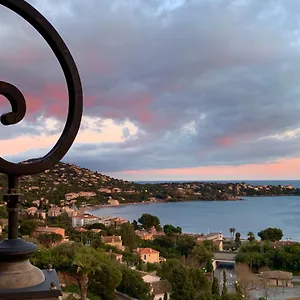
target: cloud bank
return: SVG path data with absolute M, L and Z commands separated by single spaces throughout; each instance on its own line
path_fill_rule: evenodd
M 66 161 L 118 176 L 146 179 L 152 174 L 158 174 L 158 179 L 170 177 L 174 172 L 180 176 L 200 177 L 213 176 L 207 169 L 215 170 L 215 175 L 225 166 L 239 170 L 234 176 L 247 177 L 247 166 L 258 166 L 268 168 L 268 163 L 292 161 L 299 157 L 300 136 L 299 103 L 300 64 L 298 18 L 299 1 L 273 1 L 193 0 L 185 1 L 91 0 L 87 3 L 79 0 L 53 1 L 28 1 L 44 14 L 56 28 L 70 48 L 81 74 L 84 92 L 84 119 L 76 142 L 66 157 Z M 25 22 L 8 10 L 0 7 L 0 40 L 5 41 L 0 48 L 0 61 L 1 79 L 16 85 L 24 94 L 27 100 L 28 114 L 23 122 L 9 128 L 1 127 L 0 144 L 0 155 L 15 161 L 45 154 L 57 140 L 63 128 L 67 111 L 67 92 L 62 72 L 56 59 L 40 36 Z M 0 113 L 9 111 L 8 101 L 0 96 Z M 285 169 L 284 177 L 295 176 Z M 233 176 L 228 168 L 223 177 Z M 195 168 L 203 171 L 194 174 Z M 161 176 L 162 169 L 169 170 Z M 278 168 L 285 166 L 279 163 Z

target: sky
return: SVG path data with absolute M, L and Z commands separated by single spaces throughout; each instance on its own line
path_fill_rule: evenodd
M 45 16 L 59 32 L 73 55 L 80 73 L 84 92 L 84 111 L 81 127 L 75 142 L 63 161 L 94 170 L 118 178 L 132 180 L 234 180 L 300 179 L 300 34 L 300 0 L 102 0 L 30 0 L 29 2 Z M 68 98 L 65 80 L 59 65 L 47 44 L 31 26 L 12 12 L 0 5 L 0 80 L 6 81 L 18 87 L 24 95 L 27 103 L 27 113 L 23 121 L 13 126 L 1 126 L 0 137 L 0 156 L 14 162 L 43 156 L 52 148 L 61 134 L 65 124 L 68 107 Z M 0 114 L 10 111 L 9 101 L 0 95 Z

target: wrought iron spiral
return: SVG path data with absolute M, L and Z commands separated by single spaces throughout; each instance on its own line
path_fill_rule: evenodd
M 12 163 L 0 157 L 0 173 L 4 173 L 9 175 L 16 176 L 28 175 L 38 173 L 48 169 L 61 160 L 69 150 L 75 139 L 79 129 L 81 121 L 83 108 L 83 95 L 81 82 L 78 70 L 70 52 L 63 40 L 53 26 L 33 7 L 27 2 L 23 0 L 0 0 L 1 5 L 11 10 L 23 18 L 35 28 L 45 40 L 53 51 L 61 66 L 67 83 L 69 100 L 69 106 L 66 124 L 62 133 L 59 139 L 52 149 L 43 157 L 35 160 L 27 164 L 21 163 Z M 0 94 L 7 98 L 11 105 L 11 112 L 6 113 L 1 116 L 1 123 L 4 125 L 13 125 L 21 121 L 24 117 L 26 113 L 26 102 L 24 97 L 20 90 L 12 84 L 0 80 Z

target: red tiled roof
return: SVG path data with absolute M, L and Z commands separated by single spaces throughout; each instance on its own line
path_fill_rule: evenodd
M 122 242 L 121 236 L 102 236 L 102 241 L 105 243 L 111 243 L 118 242 Z
M 136 251 L 137 253 L 142 254 L 150 254 L 157 253 L 159 254 L 160 252 L 155 250 L 151 248 L 137 248 Z

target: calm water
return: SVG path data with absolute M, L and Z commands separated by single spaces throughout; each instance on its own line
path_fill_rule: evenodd
M 274 227 L 281 228 L 284 234 L 284 238 L 290 238 L 296 241 L 300 241 L 300 196 L 289 197 L 244 197 L 244 201 L 234 201 L 222 202 L 218 201 L 208 202 L 198 201 L 192 202 L 158 203 L 122 206 L 120 207 L 111 207 L 94 210 L 92 213 L 98 216 L 119 216 L 131 221 L 138 218 L 144 213 L 149 213 L 158 216 L 162 224 L 170 224 L 182 227 L 184 232 L 197 233 L 217 232 L 221 231 L 225 236 L 229 236 L 229 228 L 234 227 L 244 238 L 249 231 L 257 232 L 268 227 Z

